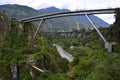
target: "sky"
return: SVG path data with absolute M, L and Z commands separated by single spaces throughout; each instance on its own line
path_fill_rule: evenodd
M 14 4 L 25 5 L 31 7 L 35 9 L 41 9 L 53 6 L 57 8 L 64 9 L 68 9 L 72 11 L 78 10 L 93 9 L 100 9 L 109 8 L 113 8 L 120 7 L 120 0 L 0 0 L 0 5 L 9 4 Z M 110 15 L 106 14 L 108 15 L 95 15 L 101 18 L 105 21 L 111 24 L 114 22 L 114 14 L 108 14 Z

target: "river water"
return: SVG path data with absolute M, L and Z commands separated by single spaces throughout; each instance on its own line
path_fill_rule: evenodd
M 59 52 L 59 53 L 61 57 L 66 59 L 70 62 L 73 61 L 74 57 L 63 49 L 60 45 L 55 44 L 56 47 L 58 52 Z

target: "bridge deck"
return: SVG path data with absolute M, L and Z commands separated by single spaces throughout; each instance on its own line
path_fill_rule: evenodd
M 47 19 L 60 17 L 71 16 L 79 15 L 83 15 L 88 14 L 88 15 L 93 14 L 110 14 L 115 13 L 115 9 L 98 9 L 94 10 L 82 10 L 78 11 L 66 12 L 59 12 L 47 14 L 37 16 L 23 19 L 19 21 L 28 22 L 37 21 L 41 19 Z

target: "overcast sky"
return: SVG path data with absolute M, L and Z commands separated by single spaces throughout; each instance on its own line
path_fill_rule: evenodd
M 49 7 L 53 6 L 61 9 L 68 9 L 72 11 L 80 9 L 93 9 L 108 8 L 113 8 L 120 7 L 120 0 L 0 0 L 0 5 L 7 4 L 15 4 L 26 5 L 35 9 L 40 9 Z M 114 22 L 114 18 L 113 15 L 109 14 L 111 15 L 96 15 L 103 19 L 107 22 L 110 23 L 110 24 Z

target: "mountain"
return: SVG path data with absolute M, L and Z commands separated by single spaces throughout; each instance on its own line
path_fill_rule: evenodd
M 36 10 L 27 6 L 23 6 L 15 4 L 11 5 L 9 4 L 5 4 L 7 5 L 0 5 L 0 12 L 6 12 L 9 16 L 10 17 L 14 17 L 20 19 L 30 17 L 35 16 L 40 14 L 41 13 Z
M 72 16 L 67 17 L 69 16 L 65 17 L 62 17 L 50 19 L 46 20 L 45 24 L 46 23 L 44 26 L 46 27 L 44 27 L 46 31 L 47 30 L 53 31 L 54 29 L 54 31 L 59 30 L 68 30 L 77 29 L 78 23 L 80 26 L 78 27 L 83 28 L 84 27 L 88 27 L 90 26 L 86 25 L 86 23 L 82 21 L 77 20 L 77 19 Z M 51 7 L 47 8 L 38 10 L 44 14 L 46 14 L 58 12 L 70 12 L 70 10 L 66 9 L 59 9 L 54 7 Z
M 88 27 L 88 28 L 93 26 L 91 26 L 91 25 L 85 16 L 71 16 L 67 17 L 61 17 L 57 18 L 49 19 L 45 21 L 42 29 L 46 31 L 52 31 L 67 30 L 78 29 Z M 71 10 L 65 9 L 60 9 L 53 7 L 46 8 L 44 9 L 36 10 L 30 7 L 26 6 L 19 5 L 13 4 L 12 5 L 8 4 L 6 5 L 0 5 L 0 12 L 6 12 L 9 16 L 9 17 L 21 19 L 29 17 L 33 17 L 34 16 L 46 14 L 58 12 L 68 12 Z M 97 27 L 102 26 L 107 26 L 105 27 L 109 26 L 108 23 L 104 22 L 103 20 L 93 15 L 91 15 L 92 19 L 97 23 L 95 24 L 99 26 Z
M 99 27 L 100 26 L 108 27 L 110 25 L 108 23 L 104 21 L 100 18 L 96 16 L 92 15 L 89 15 L 92 20 L 93 22 L 94 20 L 95 25 Z M 84 15 L 80 16 L 76 16 L 75 18 L 81 21 L 86 22 L 86 26 L 87 25 L 90 27 L 92 27 L 91 23 L 89 21 L 86 16 L 82 16 Z
M 42 14 L 40 15 L 47 13 L 62 11 L 69 11 L 65 9 L 61 10 L 57 8 L 51 7 L 47 9 L 42 9 L 41 11 L 37 10 L 34 9 L 26 6 L 16 5 L 17 4 L 12 5 L 6 4 L 8 5 L 0 5 L 0 12 L 6 12 L 9 16 L 10 17 L 21 19 L 34 16 L 38 15 Z M 76 23 L 78 23 L 83 26 L 80 27 L 89 27 L 87 26 L 86 25 L 86 24 L 82 22 L 80 22 L 74 18 L 72 17 L 66 17 L 68 18 L 64 17 L 65 18 L 61 17 L 59 18 L 58 18 L 46 20 L 43 26 L 44 26 L 43 29 L 43 30 L 48 31 L 54 31 L 63 30 L 67 30 L 76 29 Z
M 47 13 L 56 12 L 69 12 L 71 10 L 65 9 L 59 9 L 55 7 L 51 7 L 47 8 L 41 9 L 39 11 L 44 13 L 49 12 Z
M 38 10 L 43 13 L 48 13 L 61 12 L 70 12 L 70 10 L 66 9 L 59 9 L 54 7 L 51 7 L 47 8 Z M 90 15 L 90 17 L 94 22 L 96 25 L 97 26 L 99 27 L 100 26 L 108 27 L 110 25 L 108 23 L 96 16 L 92 15 Z M 91 27 L 92 27 L 91 23 L 90 23 L 86 17 L 87 16 L 81 15 L 83 16 L 79 15 L 81 16 L 75 16 L 74 18 L 78 20 L 80 20 L 78 21 L 86 24 L 86 26 Z

